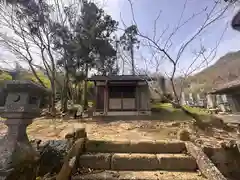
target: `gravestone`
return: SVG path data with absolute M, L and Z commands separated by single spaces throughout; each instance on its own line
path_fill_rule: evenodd
M 194 105 L 194 102 L 193 93 L 189 93 L 189 105 L 192 106 Z
M 187 104 L 186 102 L 185 93 L 183 91 L 181 94 L 181 105 L 183 106 Z
M 197 93 L 196 97 L 197 105 L 201 107 L 203 106 L 203 102 L 202 101 L 199 93 Z
M 225 109 L 223 98 L 222 100 L 222 95 L 216 95 L 216 99 L 217 105 L 220 109 L 222 112 L 226 112 L 226 107 Z
M 216 95 L 207 94 L 207 98 L 206 96 L 207 100 L 207 107 L 208 109 L 212 109 L 216 107 L 215 96 Z
M 220 105 L 222 102 L 221 95 L 216 95 L 216 101 L 217 105 Z
M 9 128 L 6 134 L 0 141 L 0 180 L 16 179 L 20 180 L 29 179 L 34 179 L 36 174 L 36 164 L 39 157 L 37 153 L 31 145 L 27 136 L 26 131 L 27 126 L 31 124 L 33 119 L 40 115 L 40 102 L 42 97 L 46 95 L 47 92 L 46 89 L 41 86 L 30 81 L 8 81 L 5 85 L 5 90 L 7 91 L 7 95 L 6 100 L 4 106 L 1 111 L 1 117 L 6 119 L 4 123 Z
M 230 110 L 233 112 L 231 113 L 235 113 L 238 112 L 237 103 L 234 97 L 235 96 L 230 95 L 226 95 L 227 100 L 230 107 Z

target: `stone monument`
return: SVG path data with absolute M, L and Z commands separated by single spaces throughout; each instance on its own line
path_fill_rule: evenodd
M 210 109 L 217 107 L 216 106 L 216 99 L 215 95 L 207 94 L 207 98 L 206 96 L 207 100 L 207 108 Z
M 192 106 L 194 105 L 194 102 L 193 93 L 189 93 L 189 105 Z
M 183 91 L 181 94 L 181 105 L 183 106 L 187 104 L 186 101 L 185 93 Z
M 40 115 L 40 104 L 41 100 L 47 93 L 46 89 L 39 85 L 30 81 L 8 81 L 5 85 L 5 89 L 7 93 L 6 101 L 0 113 L 1 117 L 6 119 L 4 123 L 8 128 L 7 134 L 0 140 L 0 179 L 3 180 L 17 179 L 20 180 L 31 180 L 36 178 L 36 164 L 39 157 L 38 154 L 31 145 L 27 136 L 26 131 L 27 126 L 31 124 L 33 119 Z

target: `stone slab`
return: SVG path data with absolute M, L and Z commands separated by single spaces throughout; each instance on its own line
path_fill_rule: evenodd
M 112 152 L 119 153 L 168 153 L 181 153 L 186 150 L 185 145 L 185 143 L 180 141 L 153 141 L 149 140 L 139 141 L 130 141 L 126 140 L 118 141 L 109 141 L 93 140 L 89 140 L 86 145 L 87 151 L 87 152 L 91 152 L 112 153 Z
M 112 155 L 107 153 L 100 153 L 92 154 L 88 153 L 90 154 L 83 154 L 79 159 L 79 166 L 81 167 L 95 169 L 101 169 L 110 170 L 111 168 L 111 159 Z
M 194 158 L 183 154 L 157 154 L 135 153 L 117 153 L 113 154 L 109 153 L 91 153 L 85 154 L 80 157 L 80 166 L 83 167 L 92 169 L 113 170 L 125 171 L 126 170 L 138 171 L 151 170 L 164 170 L 195 171 L 197 168 L 197 166 Z
M 160 169 L 166 170 L 177 171 L 195 171 L 197 170 L 197 166 L 196 161 L 194 158 L 184 154 L 157 154 L 157 157 L 160 163 Z
M 115 154 L 112 156 L 111 169 L 114 170 L 158 170 L 159 168 L 159 163 L 156 155 L 152 154 L 135 154 L 137 153 L 131 154 L 127 154 L 121 153 L 123 154 Z
M 76 180 L 206 180 L 206 179 L 197 173 L 187 172 L 178 172 L 158 171 L 117 171 L 103 171 L 103 172 L 88 174 L 84 175 L 76 176 L 71 179 Z
M 93 152 L 110 153 L 115 152 L 120 153 L 127 152 L 129 148 L 130 145 L 130 141 L 126 140 L 120 141 L 113 141 L 95 140 L 88 140 L 86 143 L 86 151 L 89 152 Z

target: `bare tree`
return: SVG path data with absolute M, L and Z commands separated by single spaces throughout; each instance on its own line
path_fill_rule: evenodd
M 156 71 L 159 71 L 159 66 L 163 60 L 167 60 L 170 64 L 172 68 L 171 72 L 168 76 L 170 80 L 172 89 L 174 96 L 175 101 L 170 101 L 174 106 L 180 108 L 185 112 L 197 120 L 199 118 L 189 112 L 183 107 L 181 106 L 180 101 L 181 96 L 180 95 L 176 88 L 176 78 L 178 74 L 179 66 L 182 62 L 182 58 L 183 54 L 190 45 L 195 41 L 199 40 L 199 38 L 211 25 L 224 18 L 226 13 L 234 7 L 234 3 L 227 3 L 223 5 L 220 0 L 214 1 L 212 6 L 207 6 L 186 19 L 187 20 L 183 21 L 183 15 L 187 7 L 188 0 L 185 0 L 181 14 L 176 26 L 171 32 L 167 26 L 158 37 L 157 34 L 157 24 L 159 20 L 162 10 L 160 10 L 159 14 L 154 21 L 154 27 L 152 31 L 152 36 L 147 35 L 141 32 L 140 29 L 137 29 L 137 33 L 143 43 L 142 43 L 145 47 L 150 49 L 152 54 L 152 58 L 146 58 L 145 61 L 146 64 L 152 64 L 155 62 Z M 227 24 L 221 36 L 217 42 L 216 41 L 216 46 L 211 49 L 206 50 L 203 43 L 199 42 L 200 48 L 194 52 L 195 56 L 186 71 L 182 72 L 184 76 L 182 79 L 182 86 L 184 80 L 191 74 L 202 68 L 206 67 L 214 58 L 219 45 L 222 39 L 227 28 Z M 189 23 L 200 15 L 205 15 L 205 18 L 199 28 L 184 42 L 180 46 L 177 53 L 173 54 L 169 49 L 174 45 L 173 37 L 177 35 L 181 29 Z M 134 10 L 134 5 L 132 1 L 128 0 L 131 10 L 134 25 L 138 26 L 137 25 L 137 21 L 135 17 Z M 167 32 L 169 32 L 167 36 Z
M 67 1 L 59 0 L 49 1 L 51 0 L 41 1 L 27 1 L 9 1 L 6 3 L 0 3 L 0 23 L 1 27 L 0 32 L 0 44 L 7 50 L 11 52 L 15 56 L 17 60 L 27 63 L 33 74 L 40 84 L 44 86 L 44 84 L 38 76 L 36 69 L 39 69 L 46 74 L 51 83 L 51 91 L 52 89 L 51 102 L 52 112 L 56 111 L 55 110 L 54 104 L 56 92 L 56 87 L 64 87 L 62 88 L 64 95 L 63 96 L 65 100 L 69 95 L 65 93 L 70 85 L 68 84 L 69 78 L 69 69 L 60 69 L 57 63 L 59 59 L 67 59 L 66 51 L 57 49 L 55 48 L 56 44 L 53 37 L 60 33 L 64 34 L 67 29 L 69 33 L 75 33 L 73 27 L 76 27 L 78 19 L 80 19 L 81 1 L 73 0 Z M 58 76 L 59 72 L 64 73 L 64 83 L 60 82 Z
M 33 64 L 41 63 L 45 72 L 49 79 L 51 84 L 51 110 L 54 114 L 55 108 L 54 104 L 56 91 L 56 61 L 58 54 L 53 48 L 53 43 L 51 40 L 51 35 L 52 31 L 51 26 L 51 16 L 55 15 L 50 5 L 42 1 L 37 2 L 31 1 L 23 6 L 20 4 L 0 4 L 0 22 L 2 31 L 0 35 L 0 41 L 2 45 L 15 55 L 17 59 L 27 62 L 33 74 L 39 82 L 40 84 L 44 86 L 44 84 L 38 76 L 36 72 L 36 66 Z

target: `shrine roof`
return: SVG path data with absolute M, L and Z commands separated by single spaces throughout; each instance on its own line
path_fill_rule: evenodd
M 88 78 L 88 81 L 152 81 L 153 79 L 146 75 L 115 75 L 105 76 L 99 75 L 95 75 L 90 78 Z
M 236 80 L 231 81 L 227 83 L 221 85 L 214 89 L 214 90 L 208 93 L 212 94 L 226 94 L 230 93 L 235 90 L 238 89 L 240 90 L 240 79 L 236 79 Z

